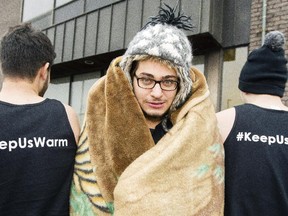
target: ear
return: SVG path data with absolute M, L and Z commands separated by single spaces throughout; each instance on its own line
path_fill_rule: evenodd
M 47 62 L 40 68 L 39 72 L 40 70 L 40 78 L 46 80 L 49 74 L 48 75 L 49 71 L 48 69 L 50 65 L 51 64 Z

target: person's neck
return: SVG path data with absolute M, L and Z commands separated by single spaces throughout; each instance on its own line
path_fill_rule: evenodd
M 155 128 L 161 121 L 162 120 L 158 120 L 152 119 L 154 120 L 150 119 L 147 119 L 146 117 L 146 123 L 150 129 L 155 129 Z
M 2 85 L 2 88 L 0 92 L 0 100 L 6 102 L 16 104 L 39 103 L 38 102 L 44 101 L 44 98 L 39 96 L 37 90 L 33 84 L 33 83 L 29 82 L 29 81 L 17 79 L 18 80 L 6 79 L 5 79 Z
M 265 108 L 279 110 L 283 110 L 288 111 L 288 107 L 283 104 L 280 97 L 278 96 L 263 94 L 258 94 L 260 95 L 254 94 L 250 94 L 245 96 L 245 103 L 248 103 L 253 104 L 260 107 Z

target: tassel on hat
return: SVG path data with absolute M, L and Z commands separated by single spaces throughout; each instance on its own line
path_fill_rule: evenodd
M 285 43 L 285 38 L 282 32 L 276 31 L 272 31 L 265 36 L 265 40 L 263 46 L 259 48 L 252 51 L 248 57 L 247 61 L 241 71 L 239 79 L 239 89 L 245 92 L 257 94 L 266 94 L 275 95 L 281 97 L 283 96 L 285 89 L 285 85 L 287 81 L 287 60 L 285 57 L 285 53 L 283 48 Z
M 191 18 L 184 15 L 179 12 L 176 14 L 176 7 L 173 9 L 165 4 L 166 8 L 161 7 L 157 16 L 151 17 L 149 22 L 138 32 L 129 44 L 127 49 L 120 64 L 121 67 L 132 84 L 130 72 L 133 60 L 134 61 L 140 60 L 144 56 L 154 56 L 169 61 L 175 66 L 180 82 L 180 87 L 171 106 L 170 111 L 173 111 L 184 103 L 191 94 L 192 86 L 192 81 L 190 75 L 190 69 L 192 61 L 192 47 L 187 37 L 182 29 L 187 30 L 192 30 L 193 26 L 190 22 Z

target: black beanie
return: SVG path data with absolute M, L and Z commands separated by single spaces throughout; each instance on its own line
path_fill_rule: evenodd
M 287 61 L 283 47 L 285 43 L 285 39 L 283 34 L 278 31 L 274 31 L 269 33 L 265 36 L 265 40 L 263 46 L 259 48 L 252 51 L 249 55 L 247 61 L 243 67 L 240 74 L 239 81 L 239 89 L 245 92 L 257 94 L 266 94 L 275 95 L 281 97 L 283 96 L 285 90 L 285 86 L 287 79 Z

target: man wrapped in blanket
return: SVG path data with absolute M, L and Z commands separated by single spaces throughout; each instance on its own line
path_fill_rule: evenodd
M 79 216 L 94 215 L 156 216 L 161 215 L 185 216 L 200 215 L 214 216 L 223 215 L 224 191 L 223 180 L 224 176 L 223 157 L 223 148 L 217 126 L 214 108 L 210 99 L 209 92 L 204 75 L 192 65 L 192 50 L 191 45 L 183 30 L 190 30 L 194 27 L 190 22 L 190 18 L 165 5 L 165 9 L 160 7 L 159 14 L 144 26 L 131 41 L 124 55 L 113 60 L 107 70 L 107 74 L 95 83 L 89 91 L 86 113 L 78 148 L 71 194 L 71 215 Z

